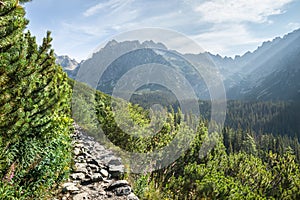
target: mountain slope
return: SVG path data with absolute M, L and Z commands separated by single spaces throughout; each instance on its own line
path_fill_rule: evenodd
M 71 78 L 75 79 L 77 73 L 79 68 L 80 63 L 78 63 L 75 59 L 71 59 L 71 58 L 65 55 L 61 56 L 55 54 L 56 59 L 56 63 L 59 64 L 68 75 Z
M 155 43 L 152 41 L 146 41 L 142 43 L 138 41 L 132 41 L 118 42 L 114 40 L 108 43 L 105 47 L 94 53 L 92 57 L 84 62 L 80 65 L 81 71 L 79 75 L 76 79 L 87 83 L 95 88 L 108 94 L 112 94 L 114 87 L 115 89 L 116 84 L 124 74 L 137 67 L 146 67 L 148 70 L 160 66 L 170 67 L 170 72 L 171 73 L 163 73 L 163 69 L 159 72 L 153 72 L 152 76 L 161 76 L 161 80 L 166 83 L 171 83 L 173 87 L 180 88 L 182 85 L 178 76 L 171 72 L 173 70 L 184 76 L 186 80 L 188 80 L 196 92 L 199 98 L 210 98 L 205 84 L 201 77 L 196 75 L 197 72 L 190 63 L 184 60 L 184 56 L 174 51 L 168 50 L 162 43 Z M 167 92 L 169 88 L 163 88 L 167 86 L 162 83 L 161 85 L 152 83 L 147 85 L 146 80 L 145 81 L 146 85 L 137 89 L 145 91 L 149 90 L 152 91 L 162 91 Z M 133 74 L 133 80 L 139 76 L 138 74 Z M 96 73 L 88 73 L 92 71 Z
M 276 38 L 271 41 L 265 42 L 253 52 L 248 52 L 241 56 L 237 56 L 234 58 L 223 57 L 211 54 L 209 52 L 197 54 L 187 54 L 183 55 L 173 50 L 170 50 L 162 44 L 151 41 L 146 41 L 142 43 L 138 41 L 132 41 L 118 42 L 114 40 L 107 43 L 107 45 L 94 54 L 91 58 L 77 65 L 81 67 L 83 70 L 98 71 L 100 70 L 99 74 L 103 74 L 100 80 L 96 73 L 89 76 L 92 77 L 84 77 L 86 73 L 81 73 L 81 77 L 76 77 L 105 92 L 110 95 L 116 83 L 128 70 L 140 65 L 154 63 L 165 65 L 181 71 L 185 78 L 190 82 L 198 97 L 202 99 L 210 99 L 207 87 L 205 83 L 201 78 L 206 73 L 197 76 L 189 63 L 185 62 L 183 58 L 188 58 L 196 61 L 200 67 L 214 63 L 219 70 L 222 76 L 228 99 L 261 100 L 289 100 L 298 99 L 300 87 L 298 80 L 300 76 L 299 67 L 300 69 L 300 29 L 286 35 L 282 38 Z M 59 61 L 71 78 L 75 78 L 78 71 L 79 67 L 74 67 L 75 63 L 70 59 L 63 56 Z M 98 68 L 105 68 L 105 72 Z M 119 58 L 115 55 L 122 55 Z M 152 89 L 156 88 L 152 84 Z
M 259 52 L 260 56 L 251 63 L 258 63 L 254 69 L 245 77 L 245 82 L 248 84 L 243 89 L 247 93 L 241 98 L 246 99 L 271 100 L 292 100 L 299 99 L 300 89 L 300 85 L 299 81 L 300 75 L 300 29 L 287 35 L 281 39 L 275 39 L 272 43 L 268 44 L 269 48 L 263 52 Z

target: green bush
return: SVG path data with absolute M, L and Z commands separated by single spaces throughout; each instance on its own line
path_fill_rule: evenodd
M 64 179 L 69 170 L 68 170 L 71 158 L 70 131 L 72 120 L 70 117 L 70 98 L 71 92 L 66 74 L 62 71 L 61 67 L 55 64 L 54 50 L 50 50 L 51 46 L 51 41 L 50 32 L 47 33 L 47 37 L 43 39 L 43 44 L 38 47 L 34 37 L 29 33 L 23 33 L 28 22 L 24 17 L 25 13 L 23 7 L 19 5 L 17 0 L 6 0 L 0 8 L 0 85 L 1 89 L 0 94 L 0 176 L 1 180 L 0 191 L 0 199 L 19 199 L 46 198 L 51 188 Z

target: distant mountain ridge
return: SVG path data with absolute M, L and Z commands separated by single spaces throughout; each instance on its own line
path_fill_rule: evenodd
M 238 85 L 228 89 L 227 95 L 232 98 L 235 99 L 268 100 L 288 100 L 299 99 L 300 89 L 299 78 L 300 80 L 300 29 L 286 35 L 282 38 L 276 38 L 273 40 L 268 42 L 264 42 L 257 50 L 252 53 L 248 53 L 246 58 L 242 57 L 236 61 L 239 68 L 237 72 L 242 78 Z
M 80 65 L 76 60 L 69 57 L 70 56 L 64 55 L 60 56 L 55 54 L 56 59 L 56 63 L 62 66 L 63 70 L 67 73 L 70 78 L 75 79 L 77 73 Z
M 156 63 L 180 69 L 188 80 L 193 83 L 193 87 L 200 99 L 209 99 L 209 94 L 204 82 L 200 79 L 196 77 L 188 64 L 178 59 L 178 56 L 189 57 L 200 62 L 206 62 L 209 57 L 218 68 L 222 76 L 228 99 L 261 100 L 291 100 L 300 99 L 300 84 L 299 80 L 300 76 L 300 29 L 292 32 L 281 38 L 278 37 L 271 41 L 265 42 L 253 52 L 248 52 L 241 56 L 236 56 L 233 58 L 214 55 L 208 52 L 197 54 L 187 54 L 183 55 L 173 50 L 169 50 L 164 44 L 151 41 L 140 42 L 138 41 L 130 41 L 118 42 L 114 40 L 110 41 L 90 58 L 79 64 L 72 61 L 74 60 L 64 57 L 58 59 L 71 78 L 75 77 L 79 67 L 97 67 L 97 63 L 125 51 L 129 50 L 130 53 L 123 55 L 108 66 L 99 83 L 95 83 L 98 89 L 110 94 L 117 80 L 127 71 L 138 65 L 150 63 Z
M 55 54 L 56 59 L 56 63 L 60 64 L 64 69 L 69 70 L 74 70 L 77 66 L 78 68 L 79 63 L 74 59 L 71 59 L 69 56 L 65 55 L 60 56 Z

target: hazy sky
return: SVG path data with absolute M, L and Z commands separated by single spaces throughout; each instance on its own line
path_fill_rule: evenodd
M 223 56 L 231 56 L 244 54 L 248 50 L 253 51 L 264 41 L 272 39 L 277 36 L 281 36 L 300 27 L 300 0 L 209 0 L 205 1 L 197 0 L 59 0 L 33 0 L 32 2 L 24 4 L 27 12 L 26 16 L 30 21 L 28 27 L 37 38 L 39 43 L 47 30 L 51 30 L 54 40 L 52 44 L 58 55 L 67 55 L 79 61 L 86 58 L 90 54 L 103 42 L 122 32 L 147 27 L 156 27 L 174 30 L 186 35 L 194 40 L 205 50 L 215 54 L 219 54 Z

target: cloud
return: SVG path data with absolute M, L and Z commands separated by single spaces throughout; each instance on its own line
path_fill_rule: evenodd
M 250 33 L 244 25 L 240 24 L 225 24 L 221 25 L 214 26 L 211 30 L 204 33 L 192 36 L 193 39 L 198 42 L 199 45 L 206 51 L 217 54 L 232 56 L 245 53 L 246 51 L 253 50 L 262 42 L 271 39 L 267 38 L 256 37 Z
M 196 7 L 195 11 L 201 13 L 201 20 L 212 23 L 235 23 L 246 22 L 263 23 L 268 21 L 268 16 L 276 15 L 280 14 L 284 12 L 284 6 L 293 1 L 294 0 L 233 0 L 213 0 L 209 1 L 206 1 L 198 6 Z
M 222 55 L 233 56 L 237 54 L 242 54 L 249 50 L 253 51 L 264 41 L 272 39 L 272 35 L 265 37 L 261 35 L 257 34 L 257 30 L 255 24 L 264 24 L 264 26 L 270 25 L 274 23 L 270 18 L 270 16 L 279 15 L 286 12 L 285 7 L 294 0 L 249 0 L 211 0 L 209 1 L 204 1 L 196 6 L 194 3 L 194 12 L 200 17 L 197 23 L 208 24 L 212 24 L 212 26 L 202 33 L 197 33 L 192 36 L 205 50 L 213 53 L 217 53 Z M 290 24 L 290 27 L 297 27 L 297 24 Z
M 150 1 L 144 0 L 110 0 L 92 1 L 88 3 L 84 0 L 75 0 L 72 4 L 72 9 L 66 9 L 69 3 L 63 3 L 60 9 L 61 12 L 57 12 L 57 6 L 58 0 L 47 1 L 33 1 L 25 6 L 33 6 L 33 10 L 27 9 L 29 14 L 38 13 L 39 17 L 46 8 L 51 13 L 56 13 L 55 20 L 50 16 L 41 21 L 36 21 L 35 30 L 33 30 L 31 20 L 31 28 L 35 33 L 44 36 L 44 28 L 52 30 L 55 35 L 54 47 L 65 54 L 77 54 L 76 57 L 82 58 L 99 44 L 105 41 L 115 35 L 123 32 L 146 27 L 157 27 L 169 29 L 180 32 L 197 41 L 205 50 L 224 55 L 228 55 L 241 54 L 248 50 L 253 50 L 262 42 L 269 39 L 300 27 L 297 21 L 299 15 L 296 8 L 291 6 L 300 5 L 300 4 L 288 4 L 291 2 L 298 2 L 294 0 L 198 0 L 176 0 L 168 1 L 154 0 Z M 185 46 L 180 44 L 173 38 L 178 46 Z M 287 12 L 284 16 L 279 14 Z M 40 30 L 42 26 L 43 31 Z M 276 15 L 276 17 L 270 17 Z
M 108 1 L 104 3 L 100 3 L 91 7 L 86 10 L 83 14 L 85 17 L 89 17 L 99 13 L 99 12 L 105 10 L 103 11 L 115 12 L 129 5 L 134 1 L 132 0 L 108 0 Z
M 292 31 L 300 28 L 300 23 L 295 22 L 291 22 L 287 24 L 286 28 Z

